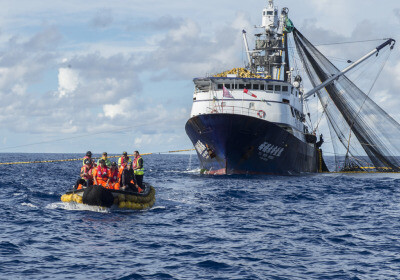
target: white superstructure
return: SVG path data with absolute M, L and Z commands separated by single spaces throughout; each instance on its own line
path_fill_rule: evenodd
M 219 78 L 211 77 L 209 78 L 195 79 L 195 90 L 193 98 L 193 105 L 191 113 L 191 117 L 203 114 L 223 113 L 244 115 L 262 119 L 277 124 L 298 138 L 304 140 L 304 133 L 307 132 L 304 124 L 305 116 L 303 113 L 303 100 L 299 89 L 286 82 L 275 80 L 231 78 Z M 223 86 L 230 93 L 233 98 L 223 97 Z M 248 91 L 246 94 L 245 89 Z
M 268 0 L 268 6 L 263 9 L 262 16 L 262 26 L 256 27 L 263 31 L 256 34 L 255 47 L 253 51 L 248 51 L 248 45 L 245 30 L 243 36 L 249 62 L 248 69 L 238 68 L 214 76 L 194 79 L 195 87 L 191 117 L 206 114 L 232 114 L 249 116 L 271 122 L 281 127 L 299 139 L 305 141 L 304 134 L 308 133 L 308 129 L 305 125 L 305 115 L 303 111 L 303 96 L 300 90 L 301 77 L 292 78 L 287 51 L 287 35 L 288 9 L 284 7 L 279 15 L 278 8 L 274 6 L 273 0 Z

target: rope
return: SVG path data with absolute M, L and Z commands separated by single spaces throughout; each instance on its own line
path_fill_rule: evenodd
M 356 41 L 340 42 L 329 43 L 317 44 L 313 46 L 319 46 L 332 45 L 349 44 L 360 43 L 376 41 L 388 40 L 390 38 L 384 38 L 380 39 L 374 39 L 366 40 Z
M 0 163 L 0 165 L 19 165 L 26 164 L 45 163 L 63 162 L 67 162 L 78 161 L 85 159 L 83 158 L 76 158 L 74 159 L 52 160 L 36 161 L 16 162 L 8 162 Z M 155 154 L 168 153 L 176 153 L 181 152 L 192 151 L 195 149 L 186 149 L 184 150 L 178 150 L 172 151 L 162 152 L 146 153 L 140 155 L 142 156 Z M 118 156 L 110 156 L 106 158 L 117 158 L 121 157 L 120 155 Z M 94 159 L 101 159 L 101 157 L 94 157 L 96 158 L 91 158 Z M 132 157 L 133 155 L 134 154 L 130 155 L 127 155 Z

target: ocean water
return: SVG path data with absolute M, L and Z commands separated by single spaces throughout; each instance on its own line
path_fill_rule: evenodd
M 131 211 L 126 210 L 102 211 L 94 207 L 85 207 L 62 203 L 59 198 L 77 179 L 81 162 L 71 162 L 0 166 L 0 279 L 396 279 L 400 278 L 400 197 L 399 192 L 400 174 L 320 174 L 288 177 L 272 176 L 205 176 L 199 174 L 197 157 L 188 155 L 152 155 L 144 157 L 146 171 L 144 179 L 156 188 L 157 202 L 151 210 Z M 0 162 L 72 158 L 81 156 L 68 154 L 0 154 Z

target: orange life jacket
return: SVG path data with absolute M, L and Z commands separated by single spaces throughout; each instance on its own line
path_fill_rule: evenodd
M 119 180 L 119 173 L 117 169 L 116 168 L 113 172 L 110 168 L 108 171 L 108 177 L 110 178 L 110 182 L 113 183 L 118 182 Z
M 107 167 L 101 168 L 103 167 L 99 166 L 96 169 L 96 177 L 97 183 L 98 185 L 102 185 L 104 187 L 106 186 L 108 178 L 108 169 Z

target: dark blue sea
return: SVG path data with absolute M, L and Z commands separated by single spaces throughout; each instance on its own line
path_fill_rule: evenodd
M 78 177 L 81 161 L 0 166 L 0 279 L 400 279 L 400 174 L 320 174 L 288 177 L 270 176 L 207 176 L 199 174 L 198 161 L 196 155 L 150 155 L 144 157 L 146 171 L 144 179 L 155 187 L 157 200 L 153 208 L 145 211 L 119 210 L 104 211 L 94 207 L 78 207 L 60 202 L 60 196 L 71 187 Z M 0 162 L 79 158 L 78 154 L 0 154 Z

